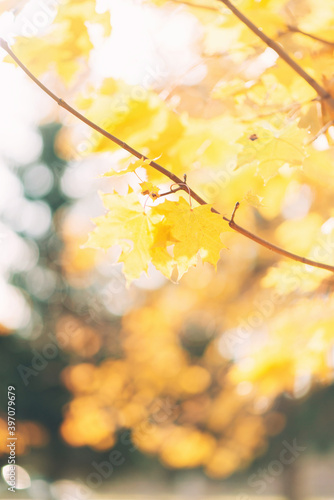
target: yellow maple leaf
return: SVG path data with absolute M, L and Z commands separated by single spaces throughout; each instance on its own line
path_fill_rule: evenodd
M 133 163 L 131 163 L 124 169 L 116 171 L 117 170 L 111 170 L 102 175 L 102 177 L 117 177 L 125 175 L 129 173 L 134 173 L 135 171 L 140 165 L 137 164 L 137 162 Z
M 200 206 L 193 209 L 190 206 L 182 197 L 178 202 L 167 201 L 151 210 L 154 214 L 156 213 L 164 216 L 163 225 L 170 226 L 171 235 L 178 240 L 174 245 L 174 250 L 173 255 L 178 269 L 179 279 L 192 266 L 196 266 L 198 255 L 205 261 L 211 263 L 215 268 L 220 256 L 220 252 L 224 246 L 221 240 L 220 236 L 224 229 L 224 222 L 218 214 L 211 212 L 211 205 Z
M 108 210 L 107 214 L 94 220 L 97 227 L 90 233 L 89 238 L 84 247 L 107 249 L 115 245 L 119 245 L 123 249 L 118 262 L 124 262 L 123 270 L 128 283 L 140 277 L 142 271 L 147 271 L 149 262 L 153 263 L 166 277 L 170 278 L 176 264 L 180 278 L 191 266 L 195 266 L 199 255 L 203 261 L 209 262 L 216 267 L 223 245 L 220 236 L 224 229 L 224 224 L 221 216 L 213 213 L 209 205 L 201 206 L 194 209 L 182 198 L 177 202 L 166 201 L 163 205 L 154 208 L 147 214 L 134 193 L 124 196 L 113 194 L 102 194 L 103 203 Z M 167 249 L 174 244 L 173 255 Z
M 137 168 L 144 168 L 150 165 L 151 160 L 147 158 L 137 159 L 134 160 L 132 156 L 129 161 L 127 159 L 126 168 L 118 171 L 113 170 L 109 171 L 104 174 L 103 173 L 103 177 L 118 176 L 124 175 L 126 174 L 135 172 Z
M 102 194 L 103 204 L 109 210 L 106 215 L 96 218 L 94 221 L 97 227 L 90 233 L 89 238 L 84 247 L 98 248 L 107 249 L 114 245 L 121 245 L 122 251 L 118 261 L 125 263 L 123 270 L 128 283 L 129 282 L 140 277 L 142 271 L 147 271 L 149 263 L 151 259 L 150 250 L 152 244 L 154 240 L 153 233 L 153 224 L 151 216 L 145 213 L 143 207 L 139 202 L 136 195 L 133 192 L 126 196 L 121 196 L 115 193 L 113 194 Z
M 65 83 L 69 84 L 81 66 L 80 59 L 88 60 L 90 52 L 93 47 L 86 24 L 87 20 L 91 23 L 100 23 L 103 27 L 105 36 L 109 35 L 111 30 L 109 13 L 100 14 L 96 13 L 96 0 L 68 0 L 61 2 L 55 19 L 46 34 L 39 36 L 37 28 L 31 23 L 26 25 L 27 34 L 16 39 L 13 49 L 20 58 L 36 76 L 40 75 L 54 68 Z M 7 61 L 12 62 L 8 57 Z
M 102 125 L 105 130 L 127 142 L 136 149 L 143 150 L 149 148 L 148 154 L 152 157 L 159 155 L 165 146 L 158 141 L 160 135 L 165 131 L 171 113 L 166 105 L 154 92 L 145 90 L 145 96 L 139 100 L 133 92 L 130 86 L 121 81 L 116 81 L 111 78 L 106 78 L 100 88 L 95 91 L 91 97 L 81 96 L 76 100 L 76 105 L 85 112 L 85 116 L 91 120 Z M 119 148 L 107 138 L 93 131 L 87 152 L 97 152 L 101 153 Z M 152 136 L 159 145 L 159 151 L 152 152 L 148 145 L 152 140 Z M 142 162 L 146 160 L 138 160 Z
M 154 242 L 151 249 L 152 262 L 157 269 L 165 276 L 169 279 L 171 279 L 174 267 L 175 267 L 176 263 L 174 259 L 171 247 L 174 243 L 178 241 L 172 234 L 171 227 L 164 224 L 156 224 L 154 228 Z M 154 214 L 154 210 L 152 214 Z
M 263 199 L 264 198 L 254 194 L 252 191 L 248 191 L 242 201 L 247 203 L 255 208 L 259 208 L 259 207 L 263 206 L 262 201 Z

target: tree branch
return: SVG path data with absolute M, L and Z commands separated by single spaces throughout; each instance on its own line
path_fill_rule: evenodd
M 59 105 L 83 122 L 134 156 L 139 159 L 148 160 L 148 158 L 130 146 L 85 117 L 60 98 L 58 97 L 33 75 L 8 46 L 7 42 L 0 38 L 0 47 L 4 49 L 13 59 L 24 72 L 45 92 Z M 318 268 L 324 269 L 334 273 L 334 266 L 321 263 L 305 258 L 287 251 L 264 240 L 238 225 L 234 221 L 235 210 L 230 220 L 222 215 L 222 219 L 227 222 L 232 229 L 264 247 L 278 254 L 299 262 Z M 183 190 L 189 193 L 190 196 L 201 205 L 205 205 L 208 203 L 195 192 L 180 178 L 151 159 L 149 165 L 169 178 Z M 211 208 L 212 212 L 221 215 L 216 209 Z
M 290 57 L 280 45 L 265 34 L 228 0 L 217 0 L 222 3 L 242 22 L 254 33 L 271 48 L 299 75 L 313 88 L 321 98 L 326 100 L 330 106 L 334 109 L 334 99 L 328 91 L 317 82 L 298 64 Z
M 324 264 L 316 262 L 304 257 L 294 254 L 283 249 L 257 236 L 238 225 L 233 221 L 229 220 L 229 225 L 231 228 L 262 246 L 276 253 L 293 260 L 300 262 L 304 264 L 334 272 L 334 266 Z M 225 216 L 223 220 L 227 220 Z

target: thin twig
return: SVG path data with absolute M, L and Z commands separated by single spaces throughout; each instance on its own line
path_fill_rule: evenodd
M 214 7 L 202 4 L 195 4 L 189 1 L 185 0 L 172 0 L 173 3 L 182 4 L 188 6 L 192 8 L 196 8 L 213 11 L 214 12 L 219 12 L 219 9 Z
M 321 98 L 326 100 L 330 106 L 334 109 L 334 99 L 328 91 L 317 82 L 298 64 L 294 61 L 280 45 L 265 34 L 241 12 L 228 0 L 217 0 L 222 3 L 241 21 L 254 33 L 271 48 L 299 75 L 313 88 Z
M 93 122 L 89 120 L 57 96 L 36 78 L 12 51 L 4 40 L 0 38 L 0 47 L 4 49 L 13 59 L 24 72 L 45 92 L 60 106 L 65 109 L 92 128 L 131 154 L 139 159 L 149 159 L 127 144 L 111 134 Z M 321 263 L 305 258 L 287 251 L 270 243 L 257 236 L 235 223 L 233 219 L 222 216 L 222 219 L 227 222 L 232 229 L 264 247 L 278 254 L 299 262 L 318 268 L 324 269 L 334 273 L 334 266 Z M 191 197 L 201 205 L 207 205 L 207 202 L 203 199 L 195 192 L 181 179 L 151 159 L 149 165 L 169 178 L 182 189 L 188 192 Z M 211 212 L 221 215 L 217 210 L 212 207 Z
M 315 40 L 325 44 L 327 44 L 331 46 L 334 46 L 334 42 L 327 40 L 312 34 L 301 30 L 297 27 L 292 25 L 287 25 L 287 29 L 291 32 L 293 32 L 301 34 Z
M 326 133 L 330 127 L 334 125 L 334 120 L 331 120 L 325 124 L 316 134 L 314 137 L 307 142 L 307 145 L 309 145 L 312 143 L 321 136 L 321 135 Z
M 173 189 L 171 187 L 170 191 L 162 193 L 160 194 L 159 192 L 159 198 L 161 198 L 161 197 L 176 193 L 177 192 L 181 190 L 184 190 L 184 187 L 182 186 L 177 187 L 179 188 Z

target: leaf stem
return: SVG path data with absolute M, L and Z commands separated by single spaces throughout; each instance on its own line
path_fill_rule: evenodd
M 177 187 L 179 188 L 173 189 L 172 190 L 172 186 L 170 190 L 170 191 L 162 193 L 160 194 L 159 192 L 159 198 L 160 198 L 164 196 L 165 196 L 176 193 L 177 192 L 181 190 L 184 190 L 184 187 L 182 186 Z
M 326 100 L 330 106 L 334 109 L 334 99 L 328 91 L 315 80 L 298 64 L 294 61 L 280 45 L 265 34 L 228 0 L 217 0 L 224 4 L 231 12 L 263 41 L 271 48 L 299 75 L 313 88 L 321 98 Z
M 58 97 L 33 75 L 8 46 L 7 42 L 0 38 L 0 47 L 6 51 L 26 74 L 46 93 L 59 105 L 83 122 L 131 154 L 139 159 L 149 159 L 130 146 L 85 117 L 68 104 L 62 99 Z M 234 222 L 234 217 L 238 204 L 236 204 L 231 220 L 223 215 L 223 220 L 227 222 L 232 229 L 264 247 L 278 254 L 288 258 L 314 267 L 324 269 L 334 273 L 334 266 L 321 263 L 305 258 L 287 251 L 262 239 Z M 151 159 L 149 165 L 170 179 L 183 190 L 189 193 L 189 196 L 201 205 L 205 205 L 208 203 L 203 199 L 194 191 L 180 178 Z M 212 207 L 211 212 L 221 215 L 217 210 Z M 220 0 L 225 3 L 228 0 Z

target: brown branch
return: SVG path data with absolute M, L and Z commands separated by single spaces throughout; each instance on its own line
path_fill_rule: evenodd
M 300 262 L 304 264 L 334 272 L 334 266 L 324 264 L 316 262 L 304 257 L 294 254 L 268 242 L 248 231 L 234 222 L 230 220 L 229 225 L 231 228 L 262 246 L 276 253 L 296 261 Z M 227 220 L 225 216 L 223 220 Z
M 83 122 L 131 154 L 139 159 L 147 160 L 148 158 L 127 144 L 111 134 L 93 122 L 89 120 L 57 96 L 36 78 L 12 51 L 4 40 L 0 38 L 0 47 L 4 49 L 13 59 L 24 72 L 45 92 L 60 106 L 64 108 Z M 239 205 L 237 204 L 230 220 L 222 215 L 222 219 L 227 222 L 232 229 L 264 247 L 278 254 L 299 262 L 318 268 L 324 269 L 334 273 L 334 266 L 321 263 L 305 258 L 287 251 L 268 242 L 248 231 L 234 222 L 235 211 Z M 170 179 L 182 189 L 190 194 L 190 196 L 201 205 L 205 205 L 208 203 L 203 199 L 186 184 L 184 178 L 183 180 L 154 161 L 150 160 L 149 165 Z M 212 212 L 221 215 L 216 209 L 211 208 Z
M 271 48 L 299 75 L 313 88 L 321 98 L 326 100 L 330 106 L 334 109 L 334 99 L 328 91 L 317 82 L 298 64 L 292 59 L 280 45 L 265 34 L 241 12 L 228 0 L 217 0 L 222 3 L 257 36 Z

